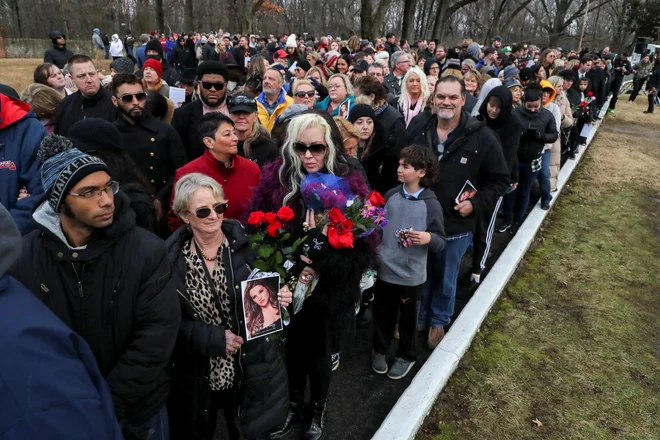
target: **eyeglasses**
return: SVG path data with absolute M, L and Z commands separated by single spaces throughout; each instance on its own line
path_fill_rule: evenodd
M 216 83 L 202 81 L 202 87 L 207 90 L 211 90 L 213 87 L 217 91 L 223 90 L 226 83 L 222 82 Z
M 115 181 L 110 181 L 104 188 L 100 189 L 93 189 L 86 191 L 82 193 L 73 193 L 71 192 L 67 194 L 76 197 L 81 197 L 84 199 L 89 199 L 93 197 L 93 196 L 97 196 L 97 199 L 101 197 L 104 192 L 108 196 L 117 194 L 119 187 L 119 182 Z M 112 192 L 107 192 L 110 190 Z
M 346 87 L 342 84 L 338 85 L 328 85 L 327 89 L 330 90 L 338 89 Z
M 314 97 L 316 93 L 314 90 L 310 90 L 312 91 L 299 91 L 295 93 L 295 96 L 300 98 L 309 97 Z
M 207 218 L 211 213 L 212 209 L 218 215 L 224 214 L 228 207 L 228 203 L 220 203 L 215 205 L 211 208 L 206 207 L 197 209 L 195 212 L 189 211 L 191 213 L 195 215 L 201 219 Z
M 140 93 L 132 94 L 127 94 L 120 96 L 122 97 L 118 97 L 124 104 L 128 104 L 132 103 L 134 98 L 139 102 L 146 101 L 148 95 L 144 92 L 138 92 Z
M 306 154 L 307 151 L 310 151 L 314 155 L 316 155 L 324 153 L 327 147 L 325 145 L 318 143 L 307 145 L 301 142 L 297 142 L 293 145 L 296 152 L 302 155 Z

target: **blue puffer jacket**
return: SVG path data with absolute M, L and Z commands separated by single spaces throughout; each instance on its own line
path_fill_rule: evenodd
M 35 229 L 30 216 L 31 211 L 43 194 L 40 178 L 41 161 L 36 156 L 42 139 L 47 135 L 46 130 L 36 117 L 28 104 L 0 93 L 0 203 L 7 208 L 23 235 Z M 27 189 L 29 197 L 18 200 L 19 192 L 24 185 Z

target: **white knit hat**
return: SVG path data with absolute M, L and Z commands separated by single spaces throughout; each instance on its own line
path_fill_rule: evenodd
M 390 56 L 388 52 L 386 51 L 380 51 L 375 54 L 374 60 L 378 61 L 382 60 L 387 62 L 388 61 L 389 61 Z
M 297 43 L 296 41 L 297 39 L 295 34 L 292 34 L 288 36 L 285 47 L 288 48 L 295 48 L 297 47 Z

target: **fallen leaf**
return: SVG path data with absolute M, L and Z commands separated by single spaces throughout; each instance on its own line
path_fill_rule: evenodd
M 543 425 L 543 423 L 537 418 L 535 418 L 535 419 L 531 421 L 535 424 L 536 424 L 537 427 L 542 427 Z

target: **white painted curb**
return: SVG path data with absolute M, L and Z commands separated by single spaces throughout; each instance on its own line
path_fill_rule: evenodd
M 530 213 L 473 296 L 454 323 L 451 328 L 406 389 L 372 438 L 372 440 L 396 440 L 413 439 L 436 399 L 457 367 L 489 312 L 506 286 L 532 242 L 549 211 L 541 210 L 539 201 Z M 559 195 L 593 139 L 602 121 L 598 120 L 594 125 L 587 140 L 586 147 L 576 155 L 576 159 L 567 161 L 558 176 L 558 190 L 552 195 L 551 208 L 557 200 Z M 609 104 L 609 98 L 602 107 L 607 110 Z M 601 112 L 600 117 L 605 115 L 606 110 Z

